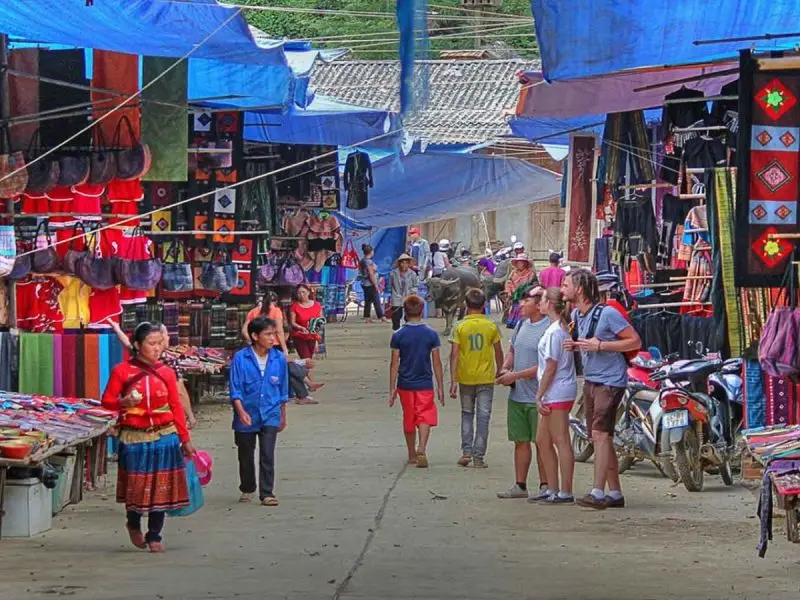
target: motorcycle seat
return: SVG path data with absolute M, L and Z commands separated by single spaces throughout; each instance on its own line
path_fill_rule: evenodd
M 646 387 L 641 388 L 636 390 L 632 390 L 632 397 L 635 402 L 640 403 L 650 404 L 655 401 L 659 398 L 659 392 Z
M 722 360 L 704 360 L 693 360 L 676 368 L 672 369 L 669 373 L 670 379 L 675 380 L 692 379 L 706 377 L 711 374 L 720 370 L 722 364 Z

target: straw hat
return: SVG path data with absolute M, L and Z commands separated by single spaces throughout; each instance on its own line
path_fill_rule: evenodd
M 412 263 L 414 262 L 414 258 L 406 253 L 402 253 L 396 260 L 395 263 L 396 265 L 400 263 L 402 261 L 408 261 Z

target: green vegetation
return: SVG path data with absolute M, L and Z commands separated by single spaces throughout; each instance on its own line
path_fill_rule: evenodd
M 245 14 L 249 23 L 275 38 L 310 39 L 316 46 L 331 48 L 347 47 L 352 49 L 352 58 L 376 60 L 396 57 L 396 45 L 397 33 L 394 18 L 395 3 L 390 0 L 238 0 L 237 4 L 315 10 L 348 11 L 342 14 L 326 14 L 295 12 L 280 12 L 272 10 L 246 10 Z M 475 33 L 481 32 L 480 47 L 489 47 L 509 56 L 517 55 L 528 58 L 538 57 L 529 0 L 503 0 L 503 7 L 489 8 L 483 22 L 477 20 L 478 13 L 473 10 L 459 10 L 461 0 L 431 0 L 428 11 L 443 15 L 429 20 L 430 58 L 436 58 L 441 50 L 472 49 L 476 47 Z M 387 17 L 350 14 L 348 13 L 385 13 Z M 504 21 L 497 14 L 509 15 L 509 21 Z

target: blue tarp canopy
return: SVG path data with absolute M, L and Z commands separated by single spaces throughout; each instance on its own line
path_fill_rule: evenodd
M 382 155 L 369 150 L 373 160 L 374 187 L 369 190 L 369 208 L 348 213 L 360 222 L 377 227 L 392 227 L 476 213 L 545 200 L 560 196 L 561 175 L 521 160 L 478 155 L 428 152 L 420 153 Z M 346 150 L 340 153 L 340 164 L 347 155 Z
M 717 41 L 765 35 L 800 32 L 797 22 L 798 0 L 795 0 L 635 0 L 530 0 L 545 78 L 551 80 L 590 76 L 635 68 L 696 63 L 714 59 L 735 58 L 740 50 L 754 45 L 760 50 L 792 48 L 800 42 L 800 35 L 772 41 L 753 39 L 734 41 Z M 716 41 L 709 44 L 695 44 L 699 41 Z
M 261 112 L 247 112 L 245 116 L 244 137 L 246 141 L 270 143 L 339 145 L 344 146 L 354 145 L 384 134 L 397 128 L 394 115 L 386 111 L 363 108 L 342 103 L 317 94 L 307 109 L 292 107 L 287 113 Z M 373 143 L 378 146 L 389 145 L 395 136 L 387 136 Z
M 592 131 L 600 136 L 603 132 L 607 114 L 599 114 L 564 118 L 537 116 L 512 118 L 509 122 L 513 134 L 533 142 L 539 142 L 554 145 L 565 145 L 569 144 L 570 133 L 575 132 L 587 133 Z M 660 121 L 662 114 L 661 109 L 644 110 L 645 119 L 647 123 L 656 123 Z
M 198 46 L 191 56 L 195 58 L 213 59 L 248 64 L 287 66 L 281 40 L 255 42 L 239 9 L 221 6 L 214 0 L 184 0 L 177 2 L 158 0 L 97 0 L 93 6 L 86 6 L 85 0 L 6 0 L 0 3 L 0 29 L 4 33 L 33 42 L 56 43 L 88 48 L 97 48 L 139 55 L 177 57 L 183 56 Z

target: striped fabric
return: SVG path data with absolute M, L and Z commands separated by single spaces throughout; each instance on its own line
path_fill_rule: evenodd
M 727 315 L 727 333 L 730 356 L 741 357 L 744 346 L 741 324 L 742 320 L 742 311 L 739 296 L 736 289 L 734 279 L 734 252 L 733 235 L 734 231 L 735 177 L 731 169 L 715 169 L 715 197 L 716 203 L 714 212 L 717 218 L 719 241 L 720 260 L 722 268 L 722 280 L 725 308 Z
M 189 505 L 189 494 L 183 459 L 177 434 L 173 433 L 161 436 L 158 440 L 138 443 L 120 443 L 118 476 L 116 497 L 118 503 L 125 503 L 126 510 L 141 513 L 164 511 L 185 507 Z

